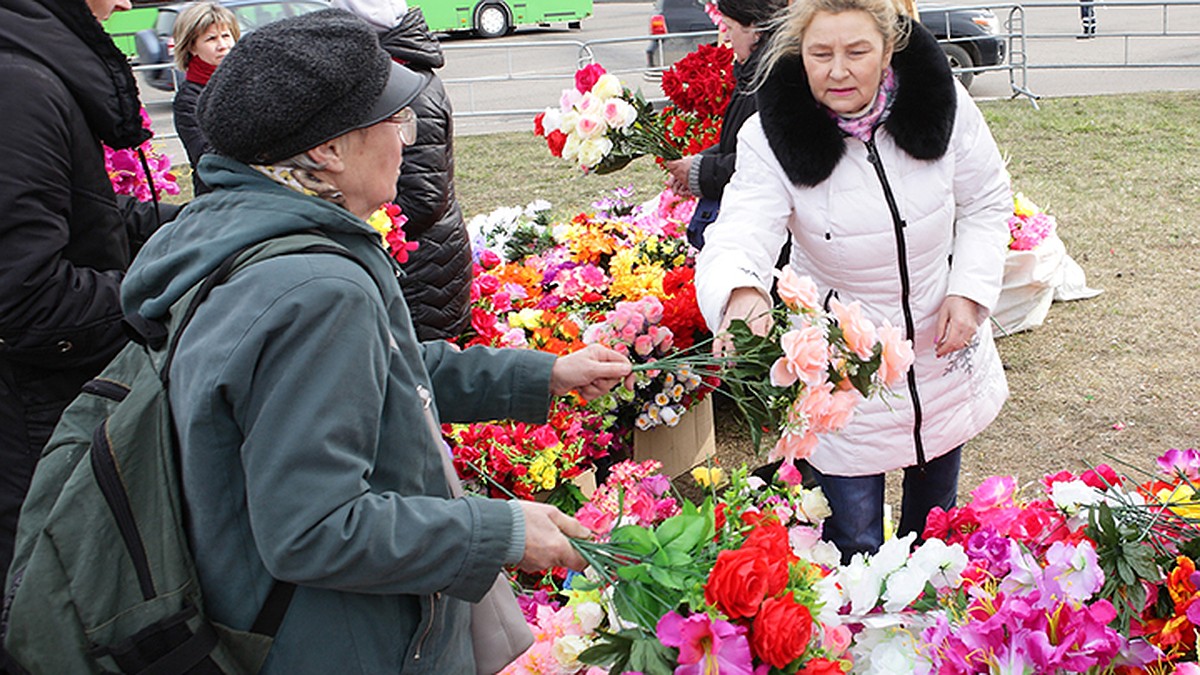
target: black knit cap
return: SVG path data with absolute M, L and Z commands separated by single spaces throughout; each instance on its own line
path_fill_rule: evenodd
M 243 37 L 223 60 L 199 97 L 197 114 L 202 129 L 216 152 L 245 163 L 267 164 L 286 159 L 350 131 L 379 123 L 413 101 L 429 79 L 393 62 L 380 46 L 375 30 L 359 18 L 344 10 L 328 9 L 270 23 Z
M 788 4 L 787 0 L 718 0 L 717 6 L 720 13 L 733 19 L 744 26 L 764 27 L 778 12 Z

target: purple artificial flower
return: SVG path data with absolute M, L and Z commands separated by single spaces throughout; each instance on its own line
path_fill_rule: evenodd
M 1098 564 L 1098 556 L 1091 544 L 1083 540 L 1077 546 L 1057 541 L 1046 551 L 1045 558 L 1047 565 L 1043 573 L 1043 589 L 1045 593 L 1060 600 L 1070 600 L 1076 602 L 1085 602 L 1104 584 L 1104 574 Z
M 679 648 L 678 666 L 674 675 L 702 675 L 719 672 L 723 675 L 754 675 L 751 652 L 744 629 L 722 620 L 713 620 L 705 613 L 690 614 L 687 618 L 671 610 L 658 621 L 656 633 L 663 645 Z

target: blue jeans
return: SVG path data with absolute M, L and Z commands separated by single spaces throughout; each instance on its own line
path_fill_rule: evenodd
M 826 497 L 833 512 L 832 516 L 824 521 L 822 538 L 837 545 L 842 555 L 842 564 L 847 564 L 856 553 L 874 554 L 883 543 L 883 510 L 885 487 L 884 474 L 847 477 L 823 474 L 814 468 L 813 472 Z M 913 466 L 904 468 L 902 505 L 897 537 L 916 531 L 919 541 L 929 512 L 935 506 L 948 510 L 956 504 L 962 445 L 948 453 L 926 463 L 924 467 Z

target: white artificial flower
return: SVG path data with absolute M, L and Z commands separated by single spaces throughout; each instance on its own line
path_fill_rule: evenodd
M 891 573 L 887 578 L 882 598 L 884 601 L 883 608 L 885 612 L 893 613 L 901 611 L 911 603 L 922 593 L 929 578 L 925 570 L 915 566 L 907 565 Z
M 593 167 L 608 155 L 612 148 L 612 141 L 604 137 L 581 140 L 578 149 L 578 161 L 580 165 L 589 168 Z M 564 157 L 566 156 L 564 148 Z
M 597 602 L 586 601 L 574 606 L 576 619 L 585 633 L 591 633 L 595 631 L 604 618 L 604 610 Z
M 559 121 L 559 130 L 566 135 L 570 136 L 575 134 L 575 128 L 580 116 L 579 112 L 573 109 L 568 111 L 563 112 Z
M 575 131 L 582 141 L 586 141 L 604 136 L 608 129 L 607 125 L 604 120 L 599 114 L 588 111 L 583 111 L 576 122 Z
M 917 647 L 912 631 L 902 626 L 891 626 L 884 628 L 868 627 L 858 634 L 850 652 L 853 656 L 853 664 L 852 673 L 861 673 L 865 675 L 909 675 L 917 671 L 918 666 Z
M 1050 495 L 1052 501 L 1056 507 L 1065 512 L 1072 514 L 1078 511 L 1080 506 L 1097 504 L 1104 499 L 1102 493 L 1088 485 L 1081 480 L 1060 481 L 1052 485 Z
M 579 662 L 579 655 L 592 646 L 593 639 L 584 636 L 568 635 L 556 639 L 551 650 L 553 655 L 560 666 L 567 672 L 574 672 L 584 665 Z
M 580 138 L 573 133 L 567 135 L 562 151 L 562 156 L 564 160 L 571 161 L 576 161 L 579 157 L 581 142 Z
M 840 611 L 842 604 L 842 598 L 835 575 L 828 575 L 813 583 L 812 588 L 817 592 L 819 599 L 819 609 L 815 618 L 825 625 L 836 625 L 842 622 Z M 839 556 L 834 562 L 835 566 L 840 558 L 835 546 L 828 542 L 822 542 L 832 548 L 834 554 Z
M 549 108 L 545 108 L 542 124 L 543 129 L 548 133 L 553 130 L 560 129 L 562 114 L 561 110 L 547 107 Z
M 594 96 L 601 100 L 606 100 L 613 97 L 621 96 L 623 92 L 623 88 L 620 81 L 616 76 L 606 72 L 604 75 L 600 76 L 592 87 L 590 91 Z
M 602 112 L 605 121 L 610 127 L 623 130 L 629 127 L 637 118 L 637 112 L 635 108 L 623 99 L 617 98 L 612 98 L 605 101 Z
M 578 90 L 573 88 L 562 90 L 562 94 L 560 98 L 560 110 L 564 115 L 575 108 L 581 100 L 582 96 Z
M 583 94 L 576 107 L 581 115 L 589 115 L 602 116 L 605 100 L 590 92 Z
M 860 553 L 854 555 L 849 565 L 839 568 L 835 574 L 842 589 L 844 604 L 850 604 L 850 615 L 855 616 L 862 616 L 868 613 L 877 605 L 880 594 L 880 579 L 868 569 L 866 556 Z
M 961 544 L 946 544 L 943 540 L 934 538 L 926 541 L 914 551 L 907 564 L 908 567 L 920 567 L 929 581 L 938 591 L 950 588 L 957 588 L 962 582 L 961 573 L 966 569 L 968 558 Z
M 547 211 L 551 208 L 551 203 L 544 199 L 537 199 L 527 205 L 524 210 L 524 215 L 529 218 L 535 218 L 540 212 Z
M 801 496 L 800 505 L 800 510 L 809 523 L 815 524 L 819 523 L 828 518 L 832 515 L 832 511 L 829 505 L 828 501 L 820 487 L 816 487 L 810 490 L 804 490 Z

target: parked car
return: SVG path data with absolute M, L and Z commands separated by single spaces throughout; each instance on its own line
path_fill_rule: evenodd
M 222 0 L 221 4 L 230 10 L 238 20 L 243 35 L 265 24 L 288 17 L 297 16 L 329 7 L 328 3 L 317 0 Z M 154 27 L 138 31 L 135 36 L 138 65 L 172 64 L 174 51 L 173 28 L 178 16 L 189 3 L 178 3 L 159 7 Z M 182 80 L 185 74 L 172 67 L 143 71 L 144 80 L 152 87 L 166 91 L 174 91 L 176 80 Z
M 920 21 L 940 41 L 949 61 L 963 85 L 969 87 L 976 73 L 972 69 L 1003 64 L 1006 56 L 1005 41 L 999 34 L 999 20 L 993 12 L 986 8 L 969 8 L 947 9 L 945 5 L 929 5 L 919 7 Z M 646 48 L 648 77 L 660 76 L 662 71 L 701 44 L 716 41 L 717 30 L 699 0 L 655 0 L 654 11 L 650 19 L 650 34 L 656 36 L 669 36 L 682 33 L 693 33 L 687 36 L 654 38 Z

